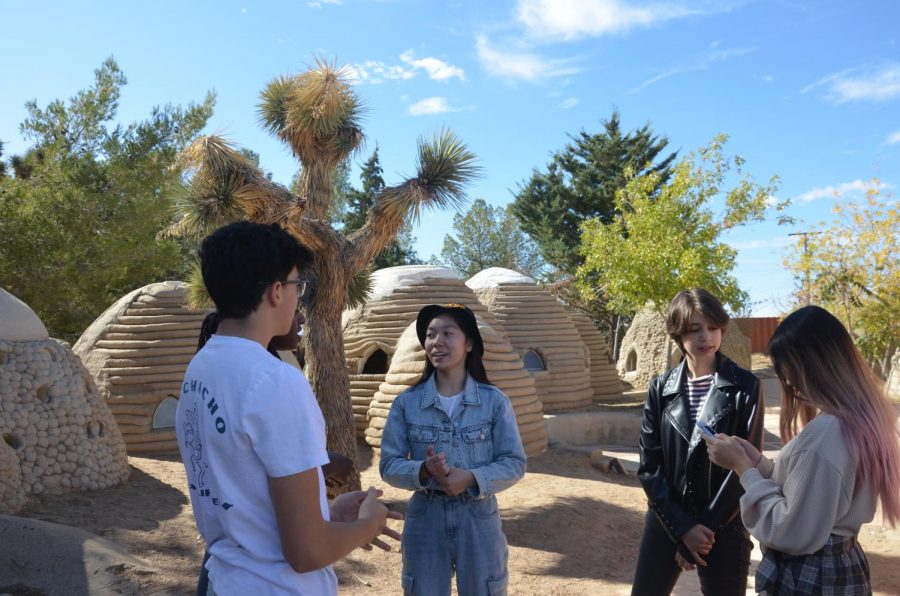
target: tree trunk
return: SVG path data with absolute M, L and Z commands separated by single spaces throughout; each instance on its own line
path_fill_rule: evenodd
M 615 317 L 612 352 L 612 357 L 613 363 L 618 362 L 620 345 L 620 337 L 621 319 L 621 315 L 617 314 Z
M 880 361 L 880 370 L 879 372 L 882 379 L 886 381 L 890 375 L 892 367 L 892 362 L 894 351 L 894 343 L 890 340 L 886 346 L 883 355 Z
M 340 250 L 330 243 L 326 248 L 316 251 L 316 278 L 312 284 L 314 295 L 306 306 L 307 329 L 304 334 L 306 365 L 305 371 L 325 418 L 328 449 L 343 454 L 358 464 L 355 425 L 352 412 L 349 377 L 347 372 L 341 323 L 341 316 L 346 303 L 348 289 L 351 277 L 345 267 Z M 359 470 L 353 469 L 346 490 L 358 490 L 360 486 Z
M 304 217 L 308 219 L 327 221 L 328 211 L 332 200 L 333 188 L 333 183 L 332 179 L 333 169 L 329 169 L 325 164 L 315 162 L 311 163 L 303 163 L 298 187 L 304 190 L 307 203 L 305 208 Z

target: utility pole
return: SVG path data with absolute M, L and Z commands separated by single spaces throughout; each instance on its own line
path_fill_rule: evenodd
M 802 236 L 803 244 L 804 272 L 804 282 L 805 304 L 810 306 L 811 302 L 811 291 L 810 276 L 808 258 L 809 253 L 808 238 L 811 235 L 816 235 L 822 233 L 818 231 L 803 231 L 801 232 L 789 233 L 788 236 Z

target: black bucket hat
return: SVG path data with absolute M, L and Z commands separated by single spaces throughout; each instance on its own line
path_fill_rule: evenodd
M 416 325 L 416 331 L 420 344 L 424 347 L 426 334 L 428 325 L 435 317 L 446 314 L 452 317 L 467 337 L 473 341 L 473 348 L 480 358 L 484 353 L 483 341 L 477 323 L 476 317 L 473 311 L 464 305 L 456 303 L 442 305 L 429 305 L 422 308 L 417 316 Z

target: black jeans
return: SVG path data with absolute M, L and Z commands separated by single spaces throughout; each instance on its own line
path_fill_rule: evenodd
M 196 596 L 206 596 L 208 591 L 209 581 L 208 571 L 205 566 L 210 556 L 209 550 L 206 550 L 203 559 L 198 579 L 198 585 L 196 593 Z
M 707 563 L 706 567 L 696 565 L 703 594 L 709 596 L 744 596 L 746 591 L 752 544 L 739 516 L 716 534 L 713 548 L 704 559 Z M 681 572 L 675 560 L 676 546 L 670 539 L 653 512 L 647 511 L 632 591 L 632 596 L 662 596 L 670 594 Z

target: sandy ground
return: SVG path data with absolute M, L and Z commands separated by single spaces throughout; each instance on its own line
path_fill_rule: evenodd
M 591 467 L 587 454 L 553 449 L 529 461 L 528 474 L 519 484 L 499 496 L 504 529 L 510 545 L 510 594 L 541 595 L 628 595 L 646 506 L 644 495 L 635 477 L 605 474 Z M 131 480 L 120 486 L 89 493 L 75 493 L 32 501 L 20 515 L 70 526 L 91 532 L 126 548 L 128 552 L 146 561 L 151 571 L 123 565 L 112 570 L 124 576 L 114 593 L 157 594 L 192 594 L 203 549 L 195 528 L 180 461 L 177 457 L 131 458 Z M 342 593 L 355 596 L 399 594 L 400 554 L 396 551 L 356 551 L 336 566 Z M 900 594 L 900 530 L 881 526 L 879 513 L 875 523 L 864 526 L 860 538 L 869 560 L 876 594 Z M 370 448 L 360 445 L 363 483 L 382 486 Z M 404 511 L 408 492 L 385 486 L 385 500 L 393 510 Z M 675 594 L 699 594 L 695 573 L 686 573 L 679 582 Z M 41 594 L 6 578 L 0 578 L 0 593 Z M 0 557 L 15 553 L 15 546 L 0 540 Z M 767 427 L 777 423 L 777 410 L 767 408 Z M 54 561 L 45 561 L 47 573 L 53 573 Z M 777 397 L 770 396 L 769 405 L 777 405 Z M 752 594 L 753 563 L 748 594 Z M 753 559 L 760 559 L 756 548 Z
M 633 477 L 606 475 L 592 468 L 586 455 L 553 450 L 531 460 L 525 480 L 500 495 L 501 512 L 510 547 L 510 594 L 575 595 L 628 594 L 646 505 L 641 488 Z M 127 547 L 131 553 L 146 560 L 154 571 L 121 569 L 135 587 L 134 594 L 191 594 L 202 552 L 185 491 L 181 463 L 175 458 L 130 458 L 132 477 L 125 485 L 100 491 L 45 498 L 30 505 L 22 515 L 81 528 Z M 400 554 L 396 551 L 357 551 L 336 566 L 343 594 L 361 595 L 399 594 Z M 900 594 L 900 531 L 872 524 L 865 526 L 860 537 L 871 563 L 874 586 L 879 594 Z M 387 487 L 384 498 L 393 509 L 404 510 L 407 493 Z M 364 451 L 364 482 L 379 484 L 369 449 Z M 693 573 L 683 576 L 676 593 L 696 594 L 696 577 Z

